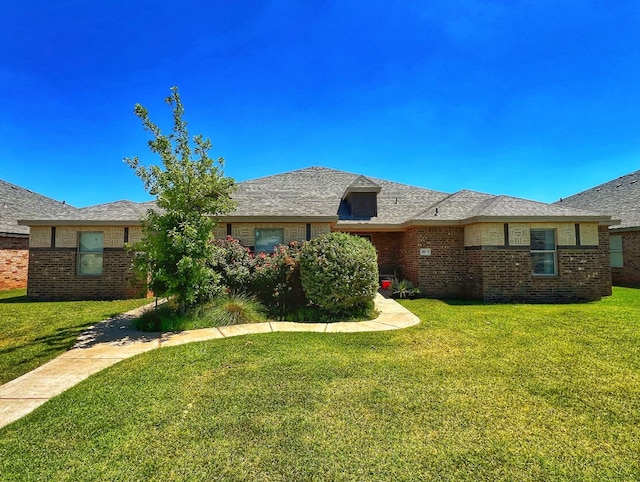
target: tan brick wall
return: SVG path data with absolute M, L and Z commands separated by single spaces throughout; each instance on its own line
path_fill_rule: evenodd
M 530 229 L 556 229 L 557 244 L 561 246 L 575 246 L 577 242 L 575 230 L 575 223 L 508 223 L 508 237 L 510 246 L 530 246 Z M 465 227 L 465 247 L 480 246 L 504 246 L 504 223 L 476 223 Z M 597 246 L 599 242 L 597 223 L 580 223 L 580 245 L 585 246 Z
M 28 252 L 28 238 L 17 237 L 0 236 L 0 291 L 27 287 L 29 250 Z
M 124 232 L 125 226 L 56 226 L 55 248 L 77 248 L 77 232 L 104 232 L 104 248 L 123 248 L 124 244 Z M 29 247 L 34 248 L 51 248 L 51 227 L 45 226 L 33 226 L 31 229 Z M 129 243 L 140 241 L 142 235 L 141 226 L 129 226 Z
M 255 229 L 283 228 L 283 242 L 287 244 L 293 241 L 304 242 L 306 239 L 306 223 L 231 223 L 232 227 L 232 237 L 239 240 L 245 246 L 255 246 Z M 311 237 L 313 238 L 325 233 L 331 232 L 331 228 L 329 223 L 311 223 Z M 214 228 L 214 236 L 219 239 L 227 237 L 227 223 L 222 223 Z
M 619 286 L 640 287 L 640 229 L 636 231 L 618 232 L 613 230 L 608 233 L 612 236 L 621 236 L 623 248 L 623 268 L 611 268 L 613 284 Z

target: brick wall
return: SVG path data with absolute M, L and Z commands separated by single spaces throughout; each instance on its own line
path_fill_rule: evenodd
M 27 287 L 28 265 L 29 254 L 28 247 L 28 237 L 22 237 L 0 236 L 0 291 Z
M 612 292 L 612 273 L 610 265 L 609 238 L 609 230 L 607 226 L 598 226 L 599 250 L 599 263 L 598 268 L 600 273 L 601 289 L 601 296 L 611 296 Z
M 378 256 L 378 264 L 381 272 L 392 275 L 395 271 L 396 276 L 401 277 L 403 276 L 401 264 L 401 250 L 404 233 L 400 232 L 374 232 L 370 234 L 372 243 L 376 248 Z
M 600 249 L 559 248 L 557 252 L 558 272 L 557 276 L 532 276 L 532 272 L 530 252 L 528 248 L 487 248 L 480 250 L 475 250 L 469 258 L 474 264 L 480 264 L 482 273 L 482 300 L 490 302 L 566 302 L 599 300 L 603 294 L 603 284 L 606 284 L 607 270 L 603 269 Z
M 623 268 L 611 268 L 612 274 L 612 280 L 614 285 L 634 287 L 640 287 L 640 230 L 635 231 L 620 232 L 612 229 L 608 234 L 613 235 L 621 236 L 623 245 Z
M 29 259 L 29 279 L 27 291 L 27 295 L 30 299 L 43 300 L 117 299 L 131 298 L 144 296 L 146 292 L 144 285 L 134 281 L 133 274 L 130 268 L 132 262 L 133 254 L 122 249 L 106 248 L 103 253 L 103 274 L 99 276 L 80 276 L 76 274 L 76 262 L 77 250 L 72 248 L 31 248 Z
M 601 227 L 598 231 L 600 246 L 558 247 L 558 275 L 549 277 L 533 276 L 529 246 L 510 247 L 506 246 L 478 246 L 465 248 L 465 235 L 463 227 L 448 226 L 436 227 L 411 227 L 402 238 L 402 249 L 401 260 L 406 278 L 419 285 L 425 296 L 443 298 L 450 297 L 479 299 L 490 302 L 526 301 L 531 302 L 560 302 L 597 300 L 610 294 L 611 274 L 608 263 L 608 236 L 606 227 Z M 427 256 L 420 256 L 420 248 L 430 248 L 431 254 Z
M 609 265 L 608 231 L 606 225 L 598 228 L 599 246 L 560 246 L 557 251 L 558 271 L 557 276 L 532 276 L 530 252 L 528 247 L 486 247 L 467 248 L 466 257 L 468 261 L 470 278 L 468 288 L 469 295 L 490 302 L 564 302 L 597 300 L 604 296 L 611 296 L 611 271 Z
M 418 285 L 426 296 L 433 297 L 468 297 L 469 273 L 469 267 L 466 260 L 464 245 L 464 228 L 457 226 L 427 226 L 410 228 L 405 234 L 403 249 L 403 263 L 405 271 L 405 277 Z M 420 256 L 420 248 L 430 248 L 431 252 L 429 256 Z

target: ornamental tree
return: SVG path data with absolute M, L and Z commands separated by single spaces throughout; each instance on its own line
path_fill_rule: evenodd
M 211 141 L 200 134 L 190 138 L 187 128 L 187 122 L 183 118 L 184 110 L 177 87 L 171 87 L 171 93 L 165 100 L 173 112 L 173 130 L 167 136 L 150 120 L 147 109 L 137 103 L 134 108 L 135 115 L 141 119 L 143 126 L 153 137 L 148 143 L 150 150 L 161 157 L 162 165 L 143 166 L 137 157 L 123 159 L 142 181 L 146 190 L 157 199 L 157 209 L 150 209 L 142 221 L 142 240 L 129 247 L 138 253 L 134 261 L 135 270 L 148 276 L 150 287 L 158 295 L 176 297 L 180 311 L 184 313 L 188 309 L 211 298 L 220 289 L 220 277 L 208 264 L 215 248 L 213 242 L 213 228 L 216 223 L 216 217 L 230 212 L 236 206 L 230 196 L 235 188 L 234 180 L 223 173 L 224 158 L 212 159 L 207 155 L 212 146 Z

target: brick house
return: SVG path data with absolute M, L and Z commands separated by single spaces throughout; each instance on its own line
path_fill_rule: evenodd
M 7 182 L 0 180 L 0 291 L 26 287 L 27 283 L 28 260 L 29 256 L 29 227 L 18 224 L 18 220 L 30 216 L 42 216 L 52 215 L 62 212 L 72 212 L 75 208 Z
M 505 196 L 497 196 L 465 190 L 450 194 L 321 167 L 313 167 L 238 183 L 236 194 L 237 208 L 219 221 L 214 233 L 216 237 L 232 236 L 256 251 L 271 251 L 276 244 L 307 240 L 329 231 L 345 231 L 368 238 L 377 249 L 380 273 L 408 279 L 417 284 L 426 296 L 471 298 L 487 301 L 516 301 L 555 302 L 596 300 L 611 293 L 608 234 L 609 216 Z M 123 250 L 124 242 L 140 236 L 139 217 L 148 206 L 122 201 L 80 210 L 72 216 L 61 216 L 22 221 L 32 229 L 28 295 L 38 299 L 63 298 L 120 297 L 131 295 L 127 269 L 131 254 Z
M 573 207 L 610 215 L 621 223 L 609 226 L 609 235 L 611 256 L 610 261 L 613 284 L 623 286 L 640 287 L 640 171 L 636 171 L 556 202 L 555 205 Z

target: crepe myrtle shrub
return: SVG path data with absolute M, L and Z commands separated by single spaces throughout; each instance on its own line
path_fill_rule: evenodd
M 377 254 L 373 245 L 366 239 L 345 233 L 333 232 L 318 237 L 310 241 L 303 246 L 300 259 L 301 282 L 306 296 L 310 302 L 331 313 L 347 313 L 370 304 L 373 300 L 378 287 L 378 277 Z
M 287 312 L 298 307 L 303 306 L 307 303 L 300 278 L 300 263 L 301 247 L 299 243 L 292 242 L 287 245 L 277 245 L 272 253 L 258 253 L 254 256 L 253 261 L 250 292 L 267 306 L 272 316 L 278 318 L 284 317 Z
M 213 240 L 214 248 L 210 262 L 211 268 L 220 275 L 222 283 L 230 293 L 248 293 L 252 287 L 252 274 L 254 267 L 254 258 L 249 249 L 241 244 L 240 241 L 230 236 L 223 239 L 217 239 Z

